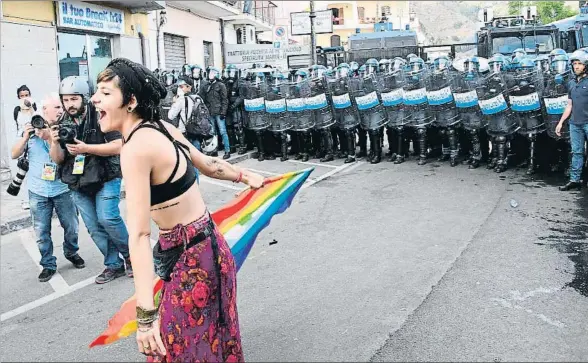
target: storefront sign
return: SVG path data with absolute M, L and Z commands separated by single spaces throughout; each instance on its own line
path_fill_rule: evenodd
M 226 45 L 225 60 L 227 64 L 237 64 L 258 63 L 273 64 L 281 63 L 286 60 L 289 55 L 302 55 L 310 53 L 310 46 L 290 45 L 283 47 L 275 48 L 273 44 L 232 44 L 230 45 Z
M 105 33 L 124 34 L 125 29 L 124 22 L 124 11 L 117 9 L 104 7 L 92 4 L 73 1 L 58 1 L 58 25 L 59 27 L 100 32 Z

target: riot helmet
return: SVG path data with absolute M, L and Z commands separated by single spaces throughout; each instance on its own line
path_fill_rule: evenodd
M 550 68 L 550 63 L 549 59 L 547 55 L 542 54 L 542 55 L 537 56 L 533 61 L 538 71 L 542 73 L 548 72 Z
M 405 69 L 406 65 L 406 61 L 403 58 L 399 57 L 395 57 L 391 62 L 391 63 L 390 67 L 392 72 L 400 71 Z
M 549 62 L 551 65 L 551 61 L 552 63 L 554 57 L 558 55 L 567 55 L 566 51 L 562 49 L 558 48 L 557 48 L 553 50 L 549 53 Z
M 568 72 L 569 70 L 570 59 L 567 53 L 565 54 L 559 54 L 554 56 L 551 61 L 550 67 L 551 71 L 555 73 L 556 74 L 564 74 Z
M 256 74 L 255 72 L 254 82 L 257 86 L 258 85 L 262 84 L 266 82 L 265 75 L 263 72 L 257 72 Z
M 169 72 L 165 74 L 165 85 L 169 87 L 170 86 L 171 86 L 176 82 L 176 78 L 174 74 Z
M 229 80 L 233 80 L 233 81 L 237 79 L 239 71 L 237 67 L 235 65 L 231 64 L 230 64 L 225 68 L 224 73 L 225 78 Z
M 182 70 L 181 74 L 187 76 L 191 76 L 192 66 L 191 66 L 188 64 L 184 64 L 182 68 Z
M 375 58 L 371 58 L 367 60 L 364 66 L 365 66 L 365 69 L 366 75 L 369 75 L 377 73 L 379 69 L 379 65 L 377 60 Z
M 415 74 L 421 73 L 425 71 L 426 69 L 426 64 L 422 58 L 418 57 L 413 57 L 409 62 L 409 69 L 410 69 L 409 73 L 414 75 Z
M 70 76 L 63 79 L 60 84 L 59 89 L 59 96 L 68 95 L 78 95 L 83 96 L 86 101 L 90 95 L 90 91 L 88 83 L 84 78 L 77 76 Z
M 210 81 L 219 80 L 220 78 L 221 73 L 219 69 L 215 67 L 210 67 L 207 73 L 208 75 L 208 80 Z
M 343 78 L 348 77 L 351 71 L 349 64 L 345 63 L 341 63 L 337 68 L 336 70 L 338 78 Z
M 359 68 L 358 73 L 359 77 L 365 77 L 366 73 L 366 66 L 365 64 L 360 67 Z
M 360 67 L 358 63 L 354 61 L 350 62 L 349 64 L 351 72 L 352 73 L 358 73 Z
M 278 71 L 274 71 L 271 76 L 272 87 L 272 91 L 277 94 L 280 90 L 280 86 L 283 82 L 284 84 L 285 79 L 284 75 L 280 72 Z
M 588 61 L 588 56 L 586 52 L 582 50 L 579 49 L 579 50 L 574 51 L 570 57 L 569 58 L 571 64 L 573 64 L 574 61 L 579 61 L 586 65 Z
M 406 59 L 409 64 L 411 60 L 413 58 L 418 58 L 418 56 L 416 54 L 412 53 L 408 55 L 407 55 Z
M 314 78 L 321 78 L 324 76 L 326 69 L 326 67 L 321 65 L 316 65 L 316 64 L 311 67 L 311 77 Z
M 199 65 L 194 65 L 192 68 L 192 73 L 191 75 L 194 80 L 199 80 L 203 78 L 203 74 L 202 69 Z
M 450 68 L 451 62 L 449 58 L 449 57 L 443 55 L 434 59 L 433 64 L 434 70 L 437 71 L 443 71 Z
M 504 70 L 507 66 L 506 61 L 506 57 L 499 53 L 494 55 L 488 60 L 488 64 L 490 69 L 493 73 L 499 73 Z
M 296 77 L 296 83 L 302 82 L 306 80 L 307 80 L 309 75 L 307 71 L 303 69 L 299 69 L 296 73 L 295 75 Z
M 535 64 L 533 60 L 527 57 L 521 59 L 518 65 L 518 69 L 525 70 L 527 70 L 535 68 Z
M 391 61 L 388 59 L 381 59 L 379 62 L 379 71 L 382 73 L 389 73 L 391 70 Z
M 512 58 L 513 60 L 516 58 L 522 59 L 523 57 L 527 56 L 527 52 L 522 48 L 518 48 L 514 50 L 512 54 Z

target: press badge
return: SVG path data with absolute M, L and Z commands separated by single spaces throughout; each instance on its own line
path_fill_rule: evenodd
M 72 174 L 75 175 L 79 175 L 83 174 L 84 170 L 85 159 L 85 155 L 77 155 L 75 158 L 73 170 Z
M 50 181 L 55 181 L 56 175 L 56 165 L 51 163 L 45 163 L 43 167 L 41 179 L 43 180 Z

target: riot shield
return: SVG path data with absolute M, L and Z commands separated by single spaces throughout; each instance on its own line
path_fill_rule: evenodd
M 179 118 L 171 121 L 168 117 L 169 110 L 170 110 L 173 103 L 174 89 L 177 90 L 177 87 L 169 86 L 167 89 L 167 93 L 165 98 L 161 99 L 159 107 L 160 117 L 161 119 L 170 123 L 177 127 L 179 126 Z
M 310 80 L 311 88 L 311 95 L 305 100 L 307 108 L 313 112 L 315 120 L 315 128 L 320 129 L 327 128 L 335 124 L 335 119 L 333 116 L 332 110 L 327 95 L 328 91 L 325 77 L 321 77 Z
M 459 114 L 458 113 L 451 90 L 451 86 L 453 75 L 448 69 L 431 71 L 426 78 L 427 101 L 430 109 L 435 119 L 437 125 L 441 127 L 447 127 L 455 125 L 460 122 Z
M 566 86 L 569 80 L 569 73 L 567 74 L 549 75 L 546 80 L 546 85 L 544 90 L 542 99 L 543 99 L 542 111 L 547 133 L 552 138 L 558 140 L 569 140 L 569 119 L 564 122 L 561 132 L 562 136 L 559 136 L 554 132 L 568 103 L 568 94 Z
M 246 127 L 251 130 L 262 130 L 267 129 L 270 125 L 265 108 L 265 97 L 267 88 L 265 83 L 244 82 L 243 88 L 244 92 L 244 107 L 245 111 Z
M 307 108 L 306 100 L 311 94 L 311 90 L 310 83 L 307 80 L 282 86 L 285 92 L 287 112 L 292 124 L 292 131 L 307 131 L 315 127 L 315 123 L 314 115 L 311 110 Z
M 364 130 L 376 130 L 385 125 L 387 121 L 386 115 L 377 93 L 377 83 L 375 78 L 371 76 L 363 78 L 353 78 L 349 79 L 349 86 L 350 92 L 355 100 L 358 111 L 360 115 L 361 125 Z
M 412 75 L 408 75 L 403 89 L 404 93 L 404 99 L 405 115 L 407 115 L 407 122 L 410 126 L 419 127 L 427 126 L 432 123 L 434 119 L 431 113 L 428 103 L 426 89 L 426 83 L 424 73 Z
M 518 130 L 518 124 L 516 118 L 514 117 L 507 101 L 508 97 L 508 93 L 505 81 L 501 73 L 491 73 L 484 78 L 480 85 L 476 90 L 478 98 L 478 104 L 482 113 L 487 120 L 488 124 L 487 131 L 490 136 L 504 136 L 512 134 Z
M 478 130 L 487 126 L 487 119 L 483 117 L 478 104 L 478 98 L 476 90 L 480 85 L 482 80 L 477 73 L 471 72 L 461 72 L 452 77 L 451 88 L 456 108 L 459 114 L 464 128 L 468 130 Z
M 270 86 L 265 96 L 265 108 L 270 125 L 269 127 L 270 131 L 279 132 L 290 130 L 292 127 L 292 123 L 291 118 L 287 116 L 286 101 L 285 96 L 287 92 L 288 86 L 283 84 L 275 88 Z
M 543 93 L 544 82 L 542 73 L 536 68 L 519 68 L 513 75 L 514 83 L 513 87 L 509 89 L 509 101 L 511 110 L 517 117 L 519 124 L 519 132 L 523 134 L 537 133 L 543 131 L 544 125 L 541 109 L 541 104 L 540 100 Z
M 386 113 L 388 121 L 387 126 L 390 127 L 397 127 L 404 126 L 407 122 L 407 117 L 405 117 L 404 96 L 404 92 L 403 87 L 405 83 L 404 73 L 400 70 L 392 73 L 378 74 L 377 81 L 378 92 Z
M 360 117 L 356 107 L 355 101 L 349 90 L 349 82 L 350 78 L 346 77 L 340 78 L 332 78 L 328 79 L 328 88 L 332 101 L 335 117 L 338 127 L 344 130 L 348 130 L 356 128 L 360 123 Z

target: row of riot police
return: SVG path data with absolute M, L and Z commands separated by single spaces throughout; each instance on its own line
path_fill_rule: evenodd
M 556 136 L 555 129 L 567 102 L 567 82 L 570 76 L 570 59 L 564 50 L 556 49 L 548 56 L 530 57 L 522 50 L 516 50 L 510 58 L 497 53 L 488 60 L 473 56 L 455 62 L 445 56 L 438 57 L 428 64 L 412 53 L 405 59 L 370 59 L 361 67 L 355 62 L 341 64 L 334 70 L 318 65 L 285 74 L 274 72 L 239 71 L 235 66 L 228 66 L 223 73 L 223 80 L 228 89 L 229 109 L 226 118 L 231 145 L 239 154 L 256 147 L 259 159 L 279 157 L 286 161 L 290 155 L 305 161 L 315 156 L 325 163 L 341 156 L 348 163 L 365 156 L 373 163 L 379 163 L 383 156 L 384 135 L 388 140 L 388 160 L 398 164 L 404 162 L 411 154 L 416 156 L 421 166 L 431 157 L 448 160 L 453 167 L 460 162 L 474 169 L 485 163 L 497 172 L 505 171 L 508 164 L 526 164 L 528 173 L 533 173 L 537 164 L 550 169 L 567 169 L 569 162 L 568 135 Z M 191 76 L 195 83 L 194 91 L 198 93 L 205 88 L 205 69 L 186 65 L 181 72 Z M 173 97 L 174 74 L 167 73 L 162 75 Z

